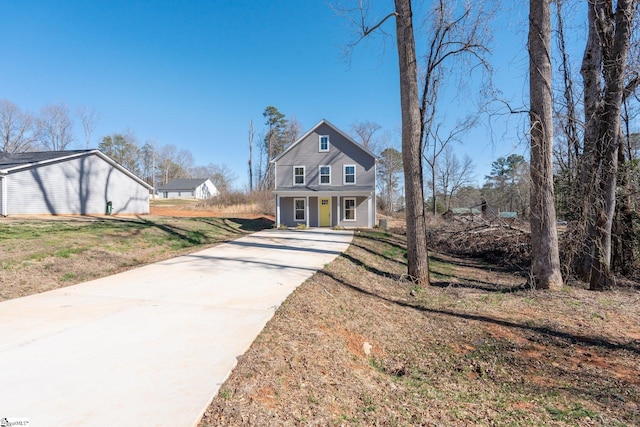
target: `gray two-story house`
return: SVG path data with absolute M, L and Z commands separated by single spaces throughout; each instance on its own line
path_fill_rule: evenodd
M 273 160 L 275 173 L 276 225 L 295 226 L 302 224 L 308 227 L 373 227 L 376 222 L 375 202 L 376 176 L 376 156 L 326 120 L 322 120 L 287 149 Z

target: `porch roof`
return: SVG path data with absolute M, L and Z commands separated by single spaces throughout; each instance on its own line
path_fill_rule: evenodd
M 338 189 L 323 189 L 301 188 L 299 189 L 273 190 L 273 192 L 276 196 L 285 197 L 331 197 L 335 196 L 337 197 L 344 196 L 342 197 L 359 196 L 366 197 L 373 196 L 374 192 L 371 190 L 366 190 L 361 188 L 345 189 L 346 188 Z

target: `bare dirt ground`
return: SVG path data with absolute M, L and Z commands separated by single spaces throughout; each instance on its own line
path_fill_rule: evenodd
M 611 426 L 640 425 L 640 285 L 593 293 L 578 286 L 568 286 L 558 292 L 526 289 L 526 272 L 510 259 L 503 263 L 444 252 L 431 253 L 432 287 L 419 289 L 402 278 L 406 268 L 406 242 L 402 233 L 359 231 L 348 251 L 303 284 L 287 299 L 239 363 L 206 412 L 200 426 L 225 425 L 287 426 L 370 425 L 489 426 Z M 443 223 L 431 237 L 456 247 L 463 237 Z M 509 246 L 498 230 L 485 246 Z

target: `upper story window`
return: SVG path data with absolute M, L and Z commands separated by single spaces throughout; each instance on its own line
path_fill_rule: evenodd
M 296 185 L 304 185 L 305 183 L 305 167 L 303 166 L 294 166 L 293 169 L 293 184 Z
M 344 175 L 343 173 L 344 180 L 343 184 L 356 184 L 356 166 L 354 165 L 344 165 Z
M 323 135 L 319 136 L 319 151 L 322 152 L 328 152 L 329 150 L 329 136 L 327 135 Z
M 331 166 L 327 165 L 323 165 L 319 167 L 319 172 L 320 184 L 331 184 Z

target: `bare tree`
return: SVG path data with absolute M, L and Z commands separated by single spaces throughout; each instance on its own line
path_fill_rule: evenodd
M 615 2 L 606 0 L 588 0 L 588 16 L 589 26 L 587 42 L 581 69 L 584 83 L 585 125 L 584 150 L 579 166 L 584 202 L 581 212 L 581 223 L 585 242 L 581 251 L 577 256 L 576 266 L 583 277 L 589 281 L 591 289 L 600 289 L 611 286 L 613 279 L 611 272 L 611 243 L 613 220 L 616 207 L 616 193 L 618 174 L 618 157 L 622 103 L 624 96 L 626 70 L 634 18 L 636 14 L 636 0 L 622 0 Z
M 294 116 L 287 120 L 286 125 L 284 130 L 285 148 L 291 145 L 298 140 L 302 132 L 302 126 L 299 120 Z
M 444 137 L 440 135 L 441 124 L 431 127 L 430 132 L 431 134 L 428 139 L 431 143 L 423 145 L 423 158 L 430 170 L 431 174 L 432 193 L 433 197 L 432 209 L 433 215 L 437 214 L 437 197 L 436 184 L 438 180 L 437 171 L 437 167 L 440 156 L 452 142 L 462 142 L 461 137 L 472 128 L 476 125 L 477 118 L 467 118 L 466 120 L 455 125 L 453 129 L 449 131 L 448 135 Z M 426 152 L 426 149 L 430 149 L 430 152 Z
M 362 122 L 356 121 L 351 126 L 351 135 L 360 143 L 366 148 L 370 151 L 377 152 L 377 139 L 373 136 L 383 127 L 378 124 L 367 120 Z
M 451 209 L 451 200 L 460 189 L 464 187 L 472 185 L 474 165 L 473 161 L 469 156 L 465 154 L 461 162 L 456 156 L 451 146 L 446 146 L 443 156 L 438 163 L 438 188 L 443 197 L 445 211 Z
M 558 210 L 564 218 L 573 219 L 578 212 L 580 199 L 576 165 L 582 151 L 582 132 L 584 124 L 579 117 L 579 104 L 575 86 L 572 65 L 567 48 L 565 33 L 565 0 L 556 0 L 556 35 L 558 54 L 560 58 L 558 68 L 561 76 L 558 80 L 561 94 L 554 99 L 554 114 L 557 124 L 555 133 L 554 156 L 558 169 L 556 173 L 556 183 L 555 190 Z
M 396 37 L 399 67 L 402 122 L 402 152 L 405 182 L 408 264 L 408 276 L 421 285 L 429 285 L 429 279 L 426 236 L 426 221 L 424 205 L 423 170 L 422 158 L 424 152 L 423 141 L 436 111 L 437 90 L 444 64 L 448 59 L 457 57 L 462 60 L 479 61 L 482 68 L 488 69 L 488 64 L 483 57 L 488 51 L 484 42 L 488 33 L 484 31 L 490 16 L 485 13 L 483 8 L 471 8 L 471 3 L 464 3 L 461 14 L 457 19 L 451 19 L 450 10 L 444 0 L 440 0 L 435 7 L 435 35 L 427 42 L 430 47 L 425 59 L 427 64 L 424 74 L 424 82 L 421 97 L 418 82 L 418 73 L 413 24 L 413 14 L 410 0 L 394 0 L 395 10 L 370 27 L 367 23 L 370 2 L 359 0 L 357 9 L 337 11 L 348 19 L 358 30 L 359 38 L 348 46 L 352 49 L 358 42 L 372 33 L 380 30 L 385 21 L 395 16 L 396 26 Z M 470 36 L 468 40 L 458 39 L 460 34 Z
M 5 98 L 0 101 L 0 152 L 12 153 L 29 151 L 33 149 L 36 141 L 36 137 L 33 118 L 27 113 L 22 112 L 18 106 Z
M 63 102 L 58 102 L 60 103 L 47 105 L 41 109 L 40 115 L 37 120 L 38 135 L 41 146 L 46 150 L 51 151 L 58 151 L 65 150 L 74 139 L 73 134 L 73 124 L 69 114 L 69 107 Z
M 386 212 L 392 212 L 395 197 L 399 189 L 400 179 L 400 175 L 403 169 L 402 162 L 402 156 L 400 152 L 394 148 L 389 147 L 384 149 L 380 155 L 377 170 L 379 181 L 382 210 Z
M 248 136 L 249 140 L 249 153 L 248 168 L 249 188 L 249 192 L 253 194 L 253 144 L 255 133 L 252 120 L 250 119 Z
M 79 107 L 77 111 L 82 125 L 85 139 L 85 148 L 89 148 L 91 142 L 91 138 L 100 118 L 100 114 L 92 107 L 82 106 L 84 107 Z
M 426 152 L 430 144 L 437 144 L 432 139 L 437 135 L 431 130 L 437 121 L 437 105 L 440 91 L 448 75 L 456 74 L 456 70 L 466 70 L 470 73 L 478 69 L 483 71 L 486 78 L 483 86 L 491 87 L 491 68 L 486 58 L 490 52 L 488 46 L 492 37 L 488 27 L 494 12 L 491 2 L 461 3 L 438 0 L 432 9 L 428 26 L 427 50 L 424 56 L 425 65 L 422 74 L 420 103 L 421 121 L 421 138 L 423 142 L 423 152 Z M 464 86 L 465 78 L 460 75 L 459 88 Z M 475 123 L 475 119 L 469 118 L 461 123 Z M 470 128 L 463 124 L 462 130 Z M 455 129 L 451 133 L 460 134 Z
M 190 175 L 196 178 L 209 178 L 213 183 L 222 195 L 231 191 L 233 182 L 237 179 L 236 174 L 225 164 L 216 164 L 210 163 L 205 166 L 196 166 L 191 169 Z
M 183 172 L 174 160 L 177 150 L 174 145 L 167 145 L 162 147 L 156 152 L 158 160 L 157 167 L 161 177 L 161 185 L 165 185 L 171 180 L 182 176 Z
M 529 29 L 528 43 L 530 63 L 529 69 L 530 83 L 530 138 L 531 160 L 530 166 L 531 184 L 531 239 L 532 251 L 531 274 L 535 286 L 544 289 L 560 289 L 563 283 L 560 266 L 553 183 L 553 140 L 552 81 L 550 39 L 551 33 L 550 0 L 530 0 Z

